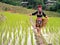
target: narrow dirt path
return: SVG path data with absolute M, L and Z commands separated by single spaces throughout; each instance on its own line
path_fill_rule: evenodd
M 42 35 L 41 33 L 40 36 L 37 36 L 35 28 L 37 28 L 35 26 L 35 22 L 32 20 L 30 20 L 31 23 L 33 27 L 31 28 L 33 28 L 33 32 L 34 32 L 37 45 L 48 45 L 46 41 Z
M 37 36 L 35 32 L 34 32 L 37 45 L 48 45 L 46 41 L 42 35 L 38 36 Z

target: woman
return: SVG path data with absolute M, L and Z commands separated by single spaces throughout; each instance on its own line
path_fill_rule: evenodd
M 42 6 L 40 5 L 38 5 L 38 10 L 30 15 L 30 16 L 33 15 L 37 15 L 36 24 L 36 28 L 38 33 L 36 34 L 40 35 L 41 29 L 42 27 L 46 25 L 47 21 L 47 17 L 48 18 L 44 12 L 42 10 Z M 46 17 L 43 19 L 42 16 Z

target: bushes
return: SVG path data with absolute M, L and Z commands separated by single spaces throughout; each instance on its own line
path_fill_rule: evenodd
M 7 11 L 11 9 L 8 7 L 3 7 L 2 10 Z
M 45 10 L 46 6 L 44 5 L 42 5 L 43 10 Z
M 57 11 L 57 7 L 55 6 L 51 6 L 49 10 L 52 11 Z
M 30 9 L 32 8 L 32 5 L 28 5 L 27 8 Z
M 59 9 L 56 11 L 60 13 L 60 9 Z
M 53 11 L 60 12 L 60 2 L 57 2 L 56 5 L 49 6 L 48 9 L 49 11 Z
M 60 9 L 60 2 L 57 3 L 57 8 Z

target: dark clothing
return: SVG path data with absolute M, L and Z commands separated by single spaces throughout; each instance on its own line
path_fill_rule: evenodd
M 36 27 L 41 27 L 42 25 L 42 20 L 36 20 Z
M 42 16 L 46 17 L 46 14 L 43 12 L 35 11 L 37 12 L 32 13 L 32 15 L 37 15 L 36 23 L 36 27 L 42 27 L 42 17 L 41 19 Z
M 46 17 L 46 14 L 44 12 L 40 12 L 36 11 L 37 12 L 32 13 L 32 15 L 36 15 L 37 13 L 37 17 L 42 17 L 42 16 Z

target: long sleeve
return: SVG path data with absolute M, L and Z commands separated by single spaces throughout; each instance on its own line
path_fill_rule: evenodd
M 33 13 L 31 14 L 34 15 L 35 15 L 39 12 L 37 11 Z
M 43 16 L 46 17 L 46 15 L 43 11 Z

